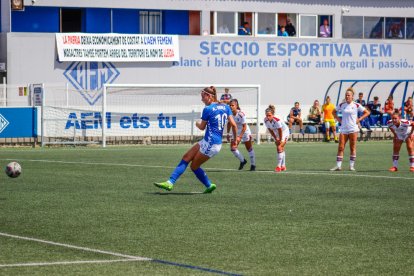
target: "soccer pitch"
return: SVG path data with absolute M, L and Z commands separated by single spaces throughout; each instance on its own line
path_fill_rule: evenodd
M 22 175 L 14 180 L 2 173 L 0 177 L 0 274 L 5 275 L 211 275 L 292 275 L 339 274 L 344 275 L 367 274 L 414 275 L 414 174 L 409 172 L 408 159 L 404 143 L 401 151 L 399 172 L 391 173 L 387 171 L 391 164 L 392 142 L 381 142 L 359 142 L 357 146 L 356 172 L 348 172 L 349 152 L 347 147 L 342 172 L 329 172 L 335 164 L 337 143 L 288 143 L 286 147 L 287 172 L 275 173 L 276 151 L 273 144 L 254 145 L 257 158 L 257 172 L 250 172 L 248 163 L 243 171 L 237 171 L 239 163 L 229 151 L 228 145 L 224 145 L 220 154 L 206 163 L 203 167 L 217 188 L 212 194 L 201 194 L 204 189 L 189 168 L 171 192 L 162 191 L 153 186 L 153 181 L 165 181 L 190 145 L 175 145 L 93 148 L 2 149 L 0 158 L 4 167 L 11 160 L 20 162 L 23 169 Z M 240 150 L 248 158 L 246 150 L 241 145 Z

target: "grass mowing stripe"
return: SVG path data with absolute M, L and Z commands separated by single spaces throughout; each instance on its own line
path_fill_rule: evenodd
M 197 270 L 218 274 L 227 275 L 242 275 L 214 269 L 200 267 L 191 265 L 183 264 L 162 260 L 153 259 L 144 257 L 127 255 L 110 251 L 106 251 L 84 247 L 76 246 L 68 244 L 60 243 L 39 239 L 21 236 L 0 232 L 0 236 L 24 240 L 37 242 L 52 245 L 58 246 L 85 251 L 103 254 L 121 257 L 126 258 L 125 260 L 115 260 L 112 262 L 119 261 L 152 261 L 158 263 Z M 30 265 L 30 264 L 25 265 L 23 264 L 14 264 L 6 265 L 0 265 L 0 267 L 23 266 L 35 266 L 34 264 Z M 54 263 L 49 263 L 50 265 L 55 264 L 70 264 L 67 262 L 58 262 Z M 98 261 L 79 261 L 79 263 L 94 262 L 100 262 Z M 37 263 L 39 267 L 42 263 Z M 44 262 L 43 265 L 48 265 Z M 100 261 L 103 263 L 105 261 Z M 110 262 L 109 260 L 105 262 Z
M 113 163 L 91 162 L 65 161 L 53 160 L 31 159 L 0 159 L 0 160 L 13 161 L 41 162 L 50 163 L 72 164 L 95 165 L 114 166 L 133 167 L 156 168 L 173 169 L 176 167 L 170 166 L 148 165 L 133 164 Z M 391 179 L 414 180 L 414 178 L 407 177 L 391 176 L 381 175 L 359 174 L 356 172 L 343 173 L 323 171 L 286 171 L 280 174 L 306 175 L 325 175 L 323 176 L 359 177 L 376 178 Z M 214 168 L 204 168 L 206 170 L 225 171 L 229 171 L 240 172 L 236 169 Z M 274 173 L 274 171 L 262 171 L 258 170 L 253 173 Z
M 126 262 L 137 261 L 141 261 L 143 260 L 133 259 L 120 259 L 116 260 L 95 260 L 75 261 L 68 261 L 50 262 L 46 262 L 26 263 L 6 264 L 0 264 L 0 268 L 20 267 L 37 266 L 44 266 L 61 265 L 82 264 L 96 264 L 105 263 Z

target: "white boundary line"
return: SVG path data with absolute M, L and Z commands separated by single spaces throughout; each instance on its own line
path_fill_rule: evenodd
M 114 252 L 95 249 L 90 248 L 86 247 L 82 247 L 68 244 L 54 242 L 45 240 L 27 237 L 9 234 L 7 233 L 0 232 L 0 236 L 1 236 L 18 239 L 23 240 L 32 241 L 46 244 L 58 246 L 68 248 L 91 252 L 120 257 L 125 258 L 129 260 L 142 261 L 150 261 L 153 259 L 144 257 L 127 255 L 119 253 Z
M 141 261 L 143 260 L 129 259 L 119 259 L 115 260 L 99 260 L 79 261 L 66 261 L 50 262 L 46 262 L 26 263 L 4 264 L 0 264 L 0 268 L 17 267 L 41 266 L 43 266 L 62 265 L 81 264 L 98 264 L 105 263 L 126 262 Z
M 359 174 L 356 172 L 343 173 L 323 171 L 288 171 L 281 173 L 276 174 L 278 175 L 283 175 L 287 174 L 294 175 L 321 175 L 337 177 L 335 176 L 374 178 L 391 179 L 414 180 L 414 177 L 389 176 L 383 175 L 363 174 Z M 133 167 L 156 168 L 174 169 L 175 167 L 170 166 L 148 165 L 131 164 L 113 163 L 92 162 L 70 161 L 49 160 L 35 159 L 0 159 L 0 160 L 13 161 L 39 162 L 49 163 L 72 164 L 93 165 L 114 166 Z M 240 172 L 235 169 L 213 168 L 203 168 L 206 170 L 229 171 Z M 271 173 L 277 175 L 272 171 L 256 171 L 253 173 Z

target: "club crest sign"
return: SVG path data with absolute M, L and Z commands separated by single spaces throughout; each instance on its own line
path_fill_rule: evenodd
M 85 62 L 79 61 L 81 62 L 72 62 L 69 66 L 64 73 L 64 75 L 69 81 L 72 85 L 90 105 L 93 105 L 101 98 L 102 94 L 103 87 L 105 83 L 113 83 L 120 73 L 111 62 Z
M 4 129 L 9 125 L 9 121 L 1 114 L 0 115 L 0 133 L 3 132 Z

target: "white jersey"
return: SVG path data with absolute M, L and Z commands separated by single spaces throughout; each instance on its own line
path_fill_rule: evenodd
M 336 107 L 336 112 L 342 114 L 342 119 L 340 128 L 341 132 L 341 133 L 346 134 L 357 132 L 359 131 L 358 125 L 357 125 L 356 121 L 358 117 L 358 113 L 362 113 L 366 110 L 365 109 L 362 105 L 354 102 L 348 103 L 345 102 L 340 104 Z
M 251 132 L 249 127 L 246 123 L 246 118 L 245 114 L 241 111 L 239 110 L 235 116 L 234 117 L 235 122 L 237 126 L 238 131 L 237 135 L 238 134 L 239 136 L 243 128 L 243 125 L 246 124 L 246 129 L 244 133 L 244 135 L 251 135 Z
M 267 116 L 264 120 L 265 126 L 274 133 L 275 133 L 276 137 L 277 137 L 282 140 L 287 140 L 287 139 L 289 136 L 289 129 L 285 122 L 284 122 L 280 119 L 274 116 L 273 116 L 272 120 L 268 121 Z M 278 129 L 282 129 L 282 137 L 279 137 Z
M 402 119 L 400 120 L 400 124 L 399 126 L 395 126 L 392 121 L 393 120 L 389 120 L 387 123 L 387 126 L 394 131 L 397 138 L 398 139 L 404 141 L 406 140 L 411 132 L 411 122 L 407 120 Z

